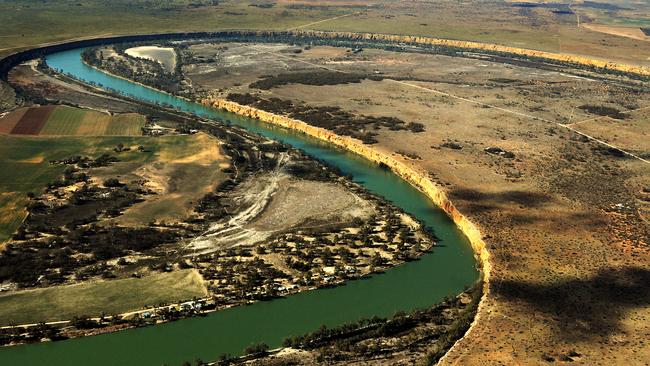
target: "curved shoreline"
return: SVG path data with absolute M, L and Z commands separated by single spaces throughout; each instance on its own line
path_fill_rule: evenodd
M 469 268 L 472 268 L 473 273 L 477 273 L 475 269 L 477 267 L 475 261 L 471 259 L 472 255 L 467 246 L 463 245 L 466 256 L 464 257 L 468 259 L 467 264 Z M 84 66 L 91 68 L 97 71 L 128 82 L 133 83 L 132 81 L 126 78 L 115 75 L 108 73 L 103 70 L 99 68 L 94 67 L 85 63 L 86 62 L 80 61 Z M 410 186 L 409 190 L 416 191 L 411 188 L 414 185 L 410 182 L 405 180 L 401 175 L 395 174 L 395 175 L 399 176 L 392 179 L 398 178 L 396 180 L 400 181 L 400 185 Z M 161 91 L 155 88 L 138 83 L 134 83 L 140 87 L 152 90 L 152 91 L 161 92 Z M 122 94 L 128 98 L 133 98 L 137 99 L 136 95 L 129 95 L 128 93 Z M 85 83 L 91 87 L 102 89 L 103 88 L 93 84 Z M 180 97 L 180 99 L 184 99 L 186 101 L 194 103 L 198 106 L 199 103 L 191 101 L 186 98 Z M 458 291 L 454 291 L 453 295 L 455 295 L 464 291 L 461 287 Z M 471 282 L 466 282 L 469 283 L 478 285 L 476 282 L 476 277 L 474 277 Z M 419 198 L 423 202 L 428 202 L 425 204 L 429 207 L 428 200 Z M 427 304 L 435 304 L 440 301 L 435 300 L 437 301 L 427 302 Z M 111 90 L 109 87 L 108 91 L 112 93 L 118 90 Z M 456 229 L 457 225 L 454 224 L 454 232 L 458 232 Z M 161 94 L 172 96 L 174 96 L 166 92 Z M 207 111 L 209 108 L 200 107 Z M 371 169 L 379 170 L 376 166 Z M 447 217 L 445 217 L 445 221 L 449 223 Z M 446 211 L 445 214 L 440 216 L 448 216 Z M 368 165 L 366 162 L 364 165 Z M 427 291 L 421 293 L 427 293 Z M 463 237 L 463 242 L 465 239 Z
M 472 331 L 476 324 L 484 307 L 490 288 L 490 275 L 491 269 L 490 254 L 479 230 L 469 219 L 458 211 L 443 191 L 423 174 L 388 155 L 364 144 L 359 140 L 346 136 L 341 136 L 323 128 L 312 126 L 302 121 L 264 111 L 256 108 L 217 98 L 206 98 L 200 102 L 205 105 L 233 113 L 304 133 L 308 135 L 345 149 L 376 163 L 385 165 L 394 173 L 425 194 L 431 201 L 446 213 L 469 240 L 480 267 L 483 284 L 481 299 L 478 305 L 476 314 L 469 328 L 462 337 L 456 340 L 453 345 L 437 363 L 441 363 L 453 348 Z
M 84 47 L 115 43 L 128 42 L 169 40 L 204 39 L 223 37 L 253 37 L 269 39 L 287 37 L 296 39 L 305 38 L 335 39 L 353 41 L 377 41 L 389 44 L 410 44 L 428 46 L 448 47 L 466 51 L 480 51 L 495 54 L 531 58 L 544 61 L 559 63 L 567 63 L 579 66 L 597 69 L 601 71 L 630 74 L 646 79 L 650 79 L 650 68 L 645 66 L 626 64 L 572 54 L 550 52 L 546 51 L 507 46 L 501 44 L 418 36 L 374 33 L 352 32 L 342 32 L 307 30 L 291 30 L 287 31 L 233 29 L 209 32 L 190 32 L 158 33 L 91 38 L 45 45 L 17 52 L 0 59 L 0 80 L 6 80 L 9 72 L 13 67 L 25 61 L 55 52 Z

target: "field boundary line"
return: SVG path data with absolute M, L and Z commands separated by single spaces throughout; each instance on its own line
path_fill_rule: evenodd
M 293 27 L 285 29 L 288 31 L 296 30 L 307 27 L 313 25 L 322 23 L 337 19 L 354 15 L 362 13 L 360 12 L 355 12 L 353 13 L 349 13 L 330 18 L 325 19 L 313 22 L 306 24 Z
M 603 118 L 612 118 L 608 116 L 599 116 L 595 117 L 589 118 L 572 123 L 566 124 L 566 126 L 573 126 L 587 122 L 593 121 L 596 120 Z M 640 111 L 650 109 L 650 106 L 645 106 L 647 107 L 643 107 L 631 110 L 619 112 L 621 114 L 629 114 Z

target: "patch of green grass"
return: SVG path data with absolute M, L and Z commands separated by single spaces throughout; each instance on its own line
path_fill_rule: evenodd
M 63 172 L 64 167 L 50 164 L 49 161 L 53 159 L 60 159 L 79 154 L 88 146 L 84 140 L 64 138 L 60 139 L 14 136 L 0 136 L 0 170 L 6 173 L 0 175 L 0 192 L 37 192 Z
M 4 219 L 0 220 L 0 243 L 10 237 L 20 224 L 24 216 L 24 210 L 27 192 L 40 193 L 48 183 L 52 182 L 63 173 L 65 166 L 50 164 L 51 160 L 63 159 L 76 155 L 86 155 L 94 158 L 104 153 L 111 153 L 113 148 L 119 143 L 128 144 L 142 144 L 146 142 L 146 137 L 134 138 L 110 137 L 88 138 L 63 137 L 53 138 L 12 136 L 0 135 L 0 171 L 4 172 L 0 176 L 0 214 L 4 214 Z M 152 156 L 155 152 L 131 152 L 119 158 L 126 161 L 146 160 Z
M 76 135 L 83 121 L 84 117 L 89 111 L 81 109 L 62 106 L 54 109 L 39 134 L 42 135 Z
M 134 213 L 142 219 L 138 223 L 145 224 L 163 214 L 173 217 L 177 215 L 184 216 L 183 208 L 188 201 L 203 196 L 205 187 L 217 183 L 226 176 L 220 171 L 219 164 L 223 162 L 219 155 L 218 143 L 213 139 L 202 134 L 188 136 L 164 136 L 157 138 L 141 136 L 67 137 L 33 137 L 9 135 L 0 135 L 0 170 L 7 174 L 0 174 L 0 213 L 5 218 L 0 220 L 0 243 L 10 237 L 20 224 L 25 214 L 24 208 L 27 201 L 26 196 L 28 192 L 39 194 L 47 184 L 56 180 L 63 172 L 65 166 L 52 164 L 50 160 L 59 160 L 79 155 L 95 158 L 103 154 L 112 154 L 118 158 L 119 162 L 106 167 L 94 169 L 92 175 L 102 179 L 119 176 L 126 180 L 138 178 L 132 175 L 135 170 L 146 164 L 171 164 L 168 168 L 160 170 L 160 174 L 168 174 L 174 192 L 181 193 L 180 198 L 167 200 L 162 196 L 159 201 L 149 205 L 143 204 L 143 213 Z M 112 150 L 119 144 L 132 149 L 118 154 Z M 169 209 L 181 209 L 179 212 L 164 212 Z M 139 145 L 145 146 L 145 151 L 136 150 Z M 125 119 L 125 123 L 134 123 Z
M 141 130 L 145 123 L 145 117 L 141 115 L 129 113 L 130 114 L 119 114 L 112 117 L 108 126 L 106 130 L 105 135 L 119 135 L 138 136 L 142 134 Z
M 153 221 L 176 221 L 185 219 L 196 201 L 227 177 L 221 170 L 223 164 L 228 161 L 221 153 L 218 141 L 204 134 L 201 133 L 189 136 L 164 136 L 149 140 L 146 150 L 151 150 L 152 155 L 139 162 L 139 166 L 146 164 L 149 177 L 154 181 L 166 181 L 165 194 L 152 196 L 145 202 L 137 204 L 127 209 L 122 216 L 114 220 L 127 225 L 143 225 Z M 124 171 L 125 177 L 128 172 Z
M 26 211 L 23 209 L 27 203 L 27 199 L 26 195 L 19 193 L 4 193 L 0 195 L 0 244 L 11 237 L 11 236 L 23 221 L 26 216 Z
M 178 31 L 206 31 L 237 28 L 285 29 L 350 12 L 350 9 L 336 8 L 291 9 L 282 4 L 266 9 L 249 6 L 254 1 L 223 0 L 216 6 L 210 5 L 211 1 L 185 1 L 181 0 L 161 1 L 133 0 L 135 1 L 65 0 L 40 2 L 21 0 L 0 1 L 0 53 L 5 49 L 25 47 L 46 42 L 59 41 L 83 36 L 173 32 Z M 190 4 L 204 4 L 201 6 L 190 6 Z
M 192 299 L 194 297 L 200 298 L 206 296 L 206 289 L 200 276 L 195 270 L 181 270 L 168 273 L 157 273 L 140 278 L 131 278 L 115 280 L 94 282 L 29 290 L 0 295 L 0 325 L 20 324 L 70 319 L 75 316 L 99 316 L 102 312 L 107 315 L 121 313 L 140 309 L 146 306 L 155 306 L 165 302 L 174 302 Z
M 142 129 L 146 122 L 146 118 L 142 115 L 134 113 L 119 114 L 112 116 L 92 110 L 83 109 L 65 106 L 58 106 L 54 110 L 38 135 L 63 136 L 142 136 Z

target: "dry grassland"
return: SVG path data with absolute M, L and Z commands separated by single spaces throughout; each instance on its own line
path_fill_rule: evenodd
M 650 277 L 650 227 L 648 221 L 650 182 L 648 162 L 620 156 L 605 145 L 577 134 L 562 125 L 576 123 L 571 127 L 645 158 L 650 157 L 647 122 L 650 92 L 642 88 L 549 71 L 475 60 L 371 50 L 344 56 L 328 50 L 309 50 L 291 57 L 290 63 L 281 48 L 269 53 L 270 45 L 248 47 L 266 55 L 266 62 L 246 65 L 247 70 L 257 66 L 257 75 L 277 74 L 276 61 L 301 65 L 295 71 L 316 70 L 319 66 L 349 72 L 378 72 L 385 80 L 326 86 L 291 84 L 259 92 L 244 85 L 230 87 L 228 77 L 212 82 L 222 96 L 230 92 L 252 92 L 315 106 L 337 106 L 356 114 L 395 117 L 426 126 L 423 134 L 380 129 L 375 148 L 393 153 L 395 157 L 427 173 L 447 191 L 458 209 L 479 226 L 493 254 L 492 289 L 476 327 L 445 359 L 443 364 L 538 364 L 551 360 L 573 360 L 582 364 L 642 364 L 650 355 L 644 343 L 650 331 L 650 295 L 646 285 Z M 588 105 L 617 109 L 624 117 L 617 119 L 596 115 Z M 514 154 L 512 158 L 486 152 L 485 148 L 499 148 Z M 244 67 L 233 63 L 223 70 L 235 74 Z M 419 159 L 406 158 L 403 153 L 415 154 Z

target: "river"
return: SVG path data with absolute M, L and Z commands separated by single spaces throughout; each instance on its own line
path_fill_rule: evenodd
M 432 253 L 424 255 L 421 260 L 404 264 L 368 278 L 348 282 L 345 286 L 304 292 L 284 298 L 218 311 L 207 316 L 187 319 L 160 325 L 83 338 L 10 347 L 0 349 L 0 365 L 139 365 L 175 365 L 198 358 L 214 361 L 222 353 L 240 354 L 246 346 L 263 341 L 272 348 L 280 346 L 283 339 L 315 330 L 322 325 L 333 326 L 371 316 L 389 316 L 398 311 L 407 311 L 430 306 L 449 296 L 455 296 L 478 279 L 475 259 L 469 242 L 442 210 L 433 205 L 427 197 L 394 174 L 358 156 L 304 135 L 254 120 L 202 106 L 107 74 L 87 66 L 81 60 L 82 48 L 48 55 L 46 59 L 49 66 L 79 79 L 142 101 L 170 105 L 182 111 L 220 121 L 229 121 L 250 131 L 291 145 L 340 169 L 369 190 L 389 200 L 434 230 L 440 241 Z

